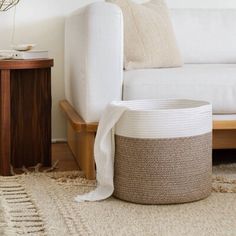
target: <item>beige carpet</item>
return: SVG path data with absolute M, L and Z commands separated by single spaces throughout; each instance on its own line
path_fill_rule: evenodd
M 102 202 L 88 203 L 82 203 L 78 204 L 72 199 L 77 195 L 92 190 L 96 184 L 92 181 L 87 181 L 81 177 L 79 172 L 58 172 L 44 174 L 42 173 L 28 174 L 11 177 L 0 177 L 0 236 L 10 236 L 27 235 L 38 236 L 45 235 L 49 236 L 54 235 L 58 236 L 99 235 L 104 236 L 121 235 L 150 236 L 154 235 L 163 236 L 196 236 L 210 235 L 229 236 L 236 236 L 236 165 L 228 165 L 226 166 L 214 167 L 213 189 L 214 191 L 210 197 L 201 201 L 187 204 L 162 206 L 145 206 L 128 203 L 112 198 Z

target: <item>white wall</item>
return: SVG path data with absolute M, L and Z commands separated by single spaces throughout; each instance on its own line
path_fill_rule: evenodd
M 174 8 L 236 8 L 236 0 L 166 0 L 167 3 L 169 7 Z
M 50 56 L 55 59 L 55 65 L 52 72 L 53 117 L 53 139 L 64 139 L 66 135 L 65 128 L 65 120 L 58 107 L 58 101 L 64 98 L 64 20 L 65 15 L 82 6 L 100 0 L 21 0 L 17 7 L 16 18 L 16 26 L 15 43 L 37 43 L 37 49 L 48 49 L 50 52 Z M 187 8 L 191 7 L 216 8 L 236 8 L 236 0 L 167 0 L 168 6 L 171 7 L 182 7 Z M 6 12 L 0 12 L 0 49 L 5 49 L 10 48 L 11 35 L 12 29 L 13 10 L 12 9 Z M 138 2 L 143 2 L 146 0 L 135 0 Z
M 55 59 L 54 63 L 55 65 L 52 71 L 52 90 L 53 102 L 52 123 L 53 139 L 64 139 L 66 135 L 65 128 L 65 120 L 58 107 L 58 101 L 64 98 L 64 16 L 74 10 L 84 5 L 96 1 L 94 0 L 21 0 L 16 9 L 16 22 L 15 43 L 36 43 L 37 45 L 36 49 L 45 49 L 49 50 L 50 56 Z M 6 49 L 10 48 L 13 16 L 14 9 L 12 9 L 6 12 L 0 12 L 0 49 Z
M 168 6 L 168 7 L 173 8 L 236 8 L 236 0 L 165 0 Z M 147 2 L 150 0 L 133 0 L 133 1 L 141 3 L 143 2 Z

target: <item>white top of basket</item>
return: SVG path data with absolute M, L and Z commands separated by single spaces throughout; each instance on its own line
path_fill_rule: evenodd
M 113 102 L 112 104 L 119 106 L 125 106 L 131 110 L 134 111 L 141 111 L 143 112 L 150 111 L 154 112 L 157 111 L 159 112 L 165 110 L 185 110 L 200 109 L 203 107 L 210 105 L 210 103 L 205 101 L 192 100 L 186 99 L 148 99 L 144 100 L 139 100 L 121 101 Z
M 187 137 L 199 135 L 206 133 L 211 132 L 212 128 L 212 107 L 210 103 L 203 101 L 170 99 L 168 100 L 153 100 L 139 100 L 127 102 L 117 102 L 116 105 L 120 106 L 125 105 L 130 109 L 123 113 L 115 127 L 115 134 L 122 136 L 134 138 L 168 138 Z

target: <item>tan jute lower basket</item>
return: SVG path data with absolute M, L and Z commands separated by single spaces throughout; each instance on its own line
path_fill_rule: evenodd
M 114 196 L 120 199 L 134 203 L 147 204 L 171 204 L 191 202 L 205 198 L 210 195 L 212 186 L 211 177 L 212 179 L 212 131 L 201 134 L 185 137 L 163 138 L 145 138 L 125 137 L 121 132 L 117 132 L 115 136 L 115 151 L 114 174 Z M 128 115 L 125 119 L 133 119 L 135 115 Z M 122 129 L 125 129 L 125 120 L 122 121 Z M 168 116 L 168 122 L 171 122 L 170 116 Z M 142 125 L 139 119 L 138 126 Z M 188 115 L 185 109 L 184 115 Z M 190 119 L 193 123 L 195 119 Z M 130 131 L 134 130 L 133 126 Z M 170 112 L 170 107 L 167 108 Z M 173 117 L 174 121 L 178 123 Z M 183 123 L 183 116 L 181 120 Z

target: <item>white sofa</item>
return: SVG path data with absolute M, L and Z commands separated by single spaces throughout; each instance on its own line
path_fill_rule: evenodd
M 218 119 L 236 119 L 236 10 L 208 9 L 171 9 L 171 16 L 179 47 L 185 63 L 183 67 L 179 68 L 155 69 L 147 69 L 127 71 L 123 71 L 123 19 L 121 10 L 113 4 L 102 2 L 97 2 L 77 11 L 66 20 L 66 60 L 66 97 L 85 121 L 90 122 L 98 121 L 105 106 L 113 100 L 121 100 L 159 98 L 186 98 L 210 101 L 213 105 L 214 114 L 219 114 Z
M 184 60 L 184 66 L 179 68 L 153 69 L 146 69 L 127 71 L 123 71 L 123 18 L 121 10 L 115 5 L 103 2 L 97 2 L 75 12 L 67 18 L 66 23 L 65 53 L 66 75 L 66 98 L 76 111 L 86 123 L 98 122 L 103 110 L 108 103 L 114 100 L 121 100 L 159 98 L 184 98 L 210 101 L 213 105 L 214 119 L 222 121 L 226 130 L 236 130 L 236 10 L 224 9 L 171 9 L 171 16 L 178 44 Z M 225 148 L 236 147 L 236 141 L 231 140 L 233 136 L 236 140 L 236 133 L 229 134 L 231 143 Z M 225 129 L 221 127 L 215 126 L 216 129 Z M 226 136 L 219 135 L 219 140 Z

